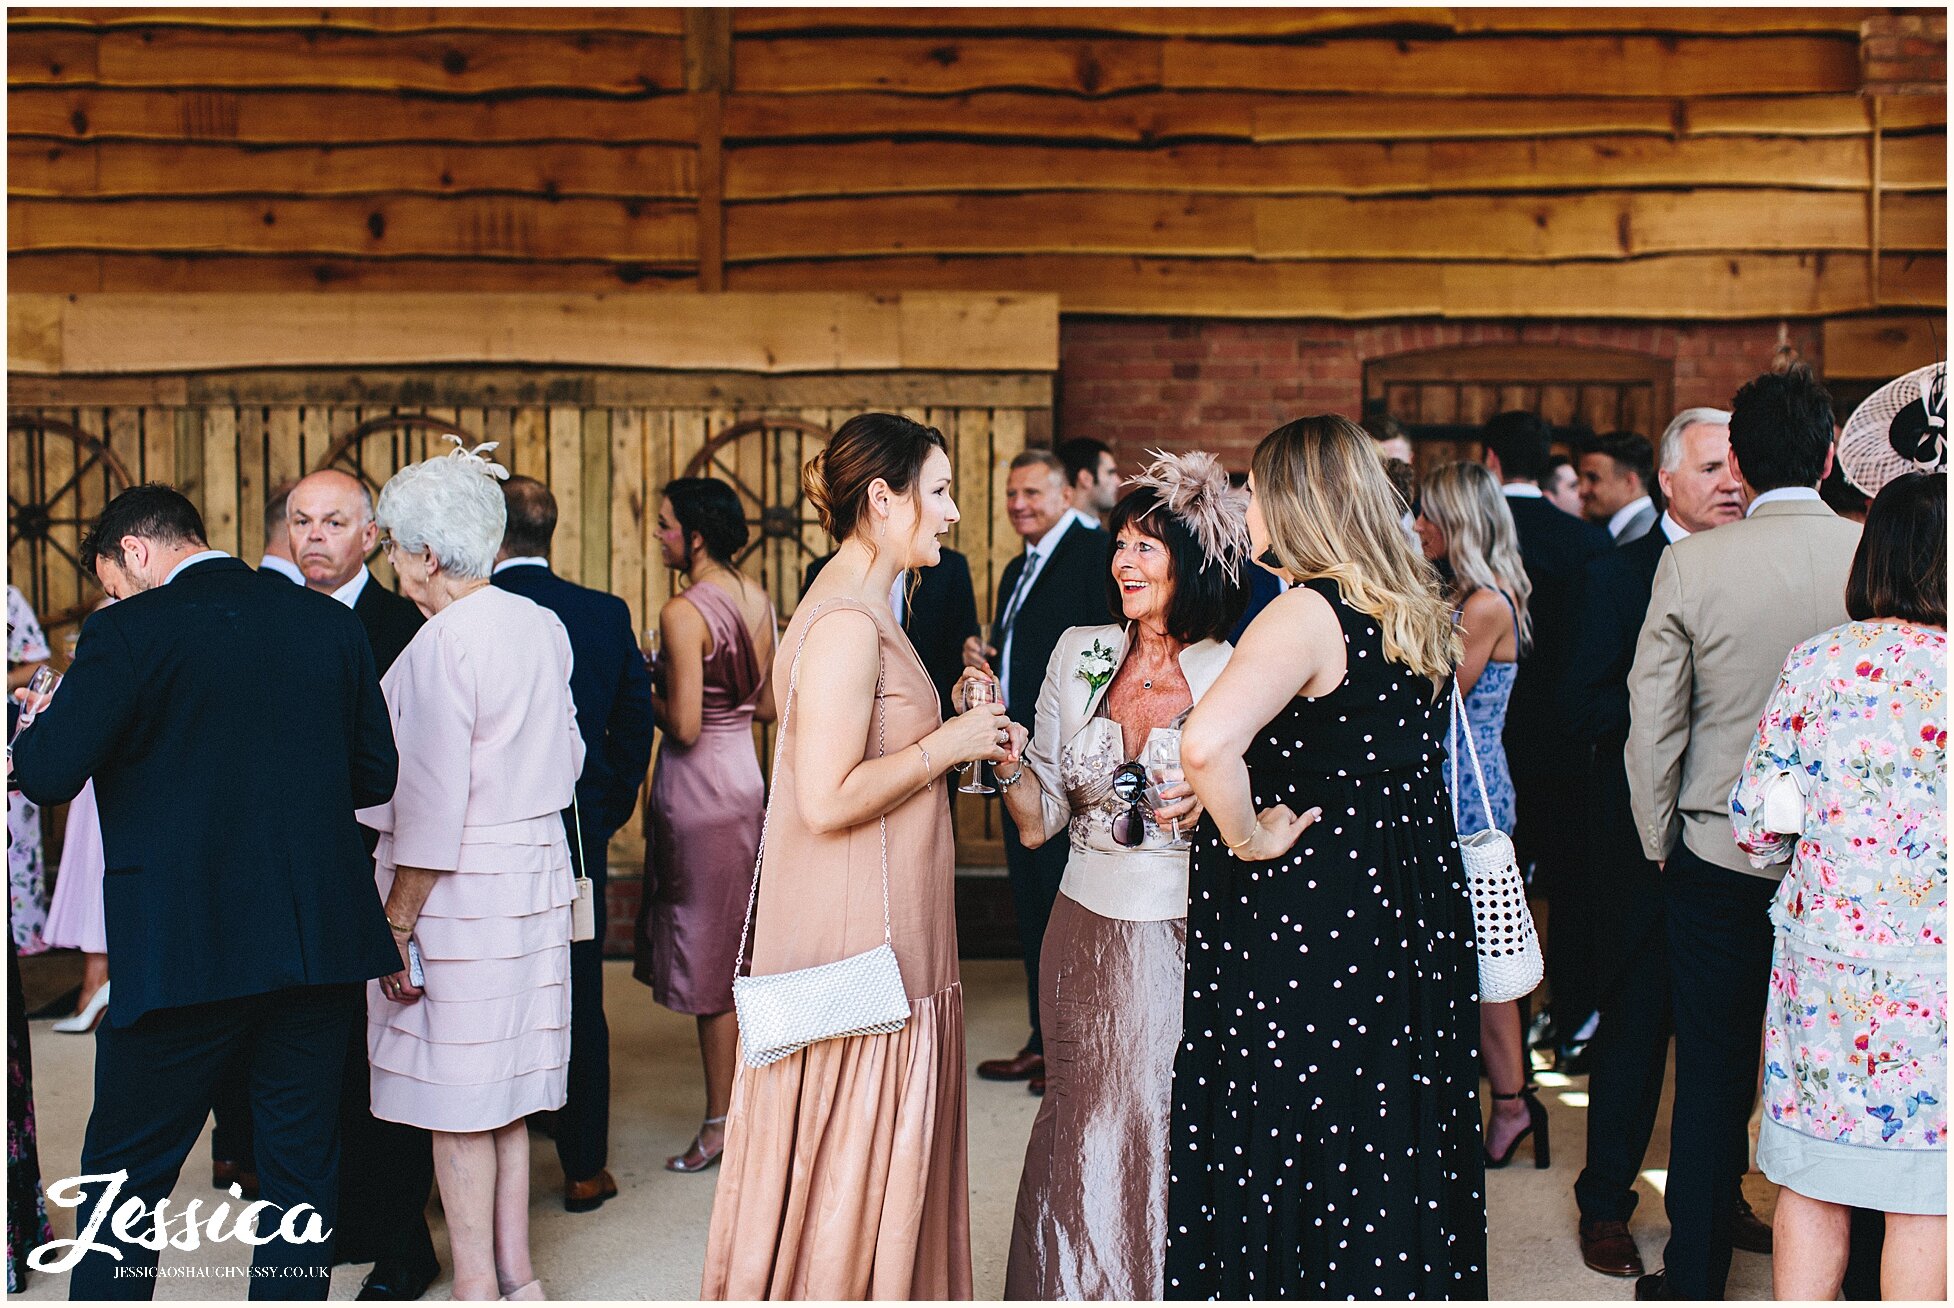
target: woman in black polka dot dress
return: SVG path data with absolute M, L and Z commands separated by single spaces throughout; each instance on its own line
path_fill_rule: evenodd
M 1477 1081 L 1476 967 L 1469 902 L 1441 771 L 1449 676 L 1460 648 L 1434 573 L 1403 536 L 1395 496 L 1363 430 L 1335 416 L 1298 420 L 1268 436 L 1254 454 L 1250 524 L 1257 554 L 1296 584 L 1255 619 L 1223 674 L 1185 726 L 1182 766 L 1209 811 L 1196 838 L 1191 874 L 1183 1037 L 1173 1080 L 1166 1298 L 1486 1298 L 1485 1212 Z

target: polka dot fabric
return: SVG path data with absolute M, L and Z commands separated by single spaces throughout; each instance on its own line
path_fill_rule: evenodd
M 1191 871 L 1183 1034 L 1173 1078 L 1166 1299 L 1487 1298 L 1486 1223 L 1478 1104 L 1476 970 L 1471 911 L 1440 767 L 1448 710 L 1445 696 L 1432 703 L 1430 681 L 1384 659 L 1378 626 L 1343 603 L 1333 581 L 1309 582 L 1330 601 L 1342 624 L 1350 668 L 1343 684 L 1324 697 L 1294 700 L 1272 721 L 1246 755 L 1257 806 L 1323 807 L 1323 815 L 1282 859 L 1255 865 L 1234 860 L 1207 819 L 1197 833 Z

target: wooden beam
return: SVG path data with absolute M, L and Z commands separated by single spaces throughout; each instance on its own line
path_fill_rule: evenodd
M 1043 371 L 1057 367 L 1056 301 L 1049 296 L 925 294 L 621 297 L 617 296 L 416 294 L 343 296 L 175 295 L 9 296 L 9 366 L 24 372 L 171 372 L 213 368 L 525 364 L 739 369 L 765 373 L 876 369 Z M 50 345 L 49 313 L 60 319 Z
M 730 200 L 959 191 L 1132 191 L 1258 194 L 1402 194 L 1450 191 L 1595 189 L 1603 187 L 1748 185 L 1860 191 L 1866 189 L 1869 145 L 1866 137 L 1669 139 L 1645 135 L 1526 140 L 1395 142 L 1350 141 L 1274 145 L 1192 144 L 1148 150 L 928 141 L 865 141 L 834 144 L 774 144 L 731 149 L 727 156 L 726 194 Z M 1889 151 L 1887 185 L 1899 189 L 1945 189 L 1944 136 L 1912 137 L 1904 160 L 1897 140 Z
M 1863 258 L 1833 255 L 1661 255 L 1635 260 L 1537 264 L 1394 262 L 1283 262 L 1229 259 L 1179 259 L 1090 256 L 905 257 L 768 263 L 729 268 L 732 290 L 797 290 L 819 285 L 863 291 L 1012 285 L 1057 295 L 1064 313 L 1351 319 L 1405 317 L 1573 317 L 1713 319 L 1824 315 L 1864 311 L 1871 303 Z M 1889 303 L 1934 307 L 1946 303 L 1945 255 L 1887 256 L 1882 277 Z
M 613 145 L 694 143 L 696 132 L 694 97 L 683 93 L 650 94 L 626 99 L 548 94 L 452 99 L 393 91 L 278 89 L 227 90 L 10 87 L 6 99 L 10 135 L 80 140 L 216 141 L 256 144 L 356 144 L 452 142 L 469 144 L 595 141 Z
M 197 200 L 144 198 L 109 201 L 9 199 L 9 250 L 86 250 L 536 258 L 540 257 L 690 263 L 696 258 L 693 206 L 599 199 L 550 200 L 539 197 L 456 197 L 383 196 L 362 198 Z
M 728 248 L 731 261 L 913 253 L 1113 253 L 1290 258 L 1363 258 L 1567 260 L 1692 251 L 1867 249 L 1866 199 L 1852 192 L 1719 189 L 1393 198 L 1192 196 L 1183 194 L 967 194 L 807 200 L 734 205 L 728 214 Z M 1945 193 L 1894 196 L 1893 248 L 1935 250 L 1945 246 Z
M 1743 97 L 1707 100 L 1505 96 L 1468 98 L 1400 95 L 1300 95 L 1269 92 L 1141 92 L 1102 100 L 998 90 L 921 98 L 878 91 L 799 94 L 749 93 L 728 97 L 725 135 L 736 143 L 893 136 L 1100 142 L 1155 145 L 1196 139 L 1257 141 L 1378 140 L 1648 134 L 1666 137 L 1694 135 L 1867 135 L 1871 125 L 1865 99 L 1856 95 Z M 1912 126 L 1945 125 L 1945 104 L 1928 97 L 1914 97 L 1907 104 Z
M 489 31 L 604 31 L 675 36 L 681 33 L 681 11 L 675 8 L 481 7 L 323 9 L 291 7 L 229 8 L 78 8 L 44 7 L 11 9 L 6 17 L 10 32 L 46 26 L 103 29 L 175 26 L 222 28 L 300 28 L 392 33 L 466 30 Z
M 1829 379 L 1886 380 L 1946 358 L 1948 322 L 1944 316 L 1907 315 L 1828 319 L 1823 326 L 1824 374 Z
M 1012 36 L 874 36 L 739 38 L 735 90 L 754 92 L 897 91 L 919 95 L 1014 88 L 1096 95 L 1158 89 L 1444 95 L 1663 96 L 1850 93 L 1860 85 L 1855 36 L 1676 37 L 1670 36 L 1511 36 L 1488 41 L 1343 39 L 1292 45 L 1136 38 L 1118 39 Z
M 629 197 L 636 200 L 691 199 L 697 194 L 696 150 L 690 146 L 577 144 L 302 146 L 269 148 L 197 143 L 114 142 L 73 144 L 15 137 L 8 139 L 8 191 L 17 196 L 278 195 L 300 197 L 385 194 L 446 195 L 523 192 L 550 197 Z
M 375 35 L 349 32 L 163 27 L 152 29 L 111 29 L 99 34 L 65 29 L 25 28 L 11 32 L 7 50 L 9 86 L 86 84 L 131 87 L 345 87 L 466 93 L 557 88 L 627 95 L 682 88 L 681 42 L 669 37 L 557 31 Z
M 698 96 L 696 151 L 699 182 L 697 215 L 700 290 L 712 294 L 723 290 L 726 247 L 724 208 L 724 98 L 732 80 L 732 48 L 730 11 L 718 8 L 686 10 L 686 67 L 687 89 Z
M 818 31 L 1083 31 L 1133 35 L 1274 38 L 1410 27 L 1442 32 L 1653 32 L 1728 35 L 1782 32 L 1815 32 L 1856 35 L 1866 8 L 1689 9 L 1685 8 L 1290 8 L 976 8 L 966 7 L 912 8 L 740 8 L 735 29 L 742 35 Z

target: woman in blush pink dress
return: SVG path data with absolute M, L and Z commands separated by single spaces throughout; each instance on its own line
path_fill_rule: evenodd
M 477 454 L 459 451 L 399 471 L 380 493 L 376 516 L 403 591 L 429 618 L 382 681 L 400 753 L 399 779 L 392 801 L 358 815 L 381 833 L 375 856 L 377 881 L 402 958 L 403 970 L 368 985 L 368 1034 L 373 1114 L 432 1131 L 435 1168 L 450 1234 L 456 1299 L 541 1299 L 528 1242 L 529 1154 L 525 1117 L 564 1104 L 570 1033 L 569 956 L 573 875 L 561 812 L 571 804 L 584 753 L 569 689 L 571 653 L 565 629 L 550 611 L 488 582 L 505 526 L 505 501 L 493 478 L 507 474 Z
M 739 1046 L 732 985 L 738 939 L 758 851 L 766 794 L 754 746 L 752 723 L 774 719 L 769 669 L 774 653 L 774 609 L 763 588 L 741 573 L 733 560 L 748 538 L 744 509 L 733 487 L 710 478 L 681 478 L 666 486 L 658 514 L 658 536 L 665 564 L 686 574 L 691 584 L 661 610 L 660 679 L 653 701 L 663 738 L 648 802 L 648 845 L 636 975 L 650 985 L 659 1004 L 696 1018 L 705 1073 L 706 1111 L 699 1132 L 686 1151 L 665 1161 L 668 1171 L 702 1172 L 719 1162 Z
M 84 969 L 75 1015 L 52 1023 L 52 1031 L 65 1034 L 91 1033 L 105 1011 L 110 997 L 103 887 L 105 860 L 96 797 L 90 780 L 68 806 L 60 862 L 43 937 L 51 947 L 79 949 L 84 955 Z M 104 598 L 97 610 L 115 601 Z

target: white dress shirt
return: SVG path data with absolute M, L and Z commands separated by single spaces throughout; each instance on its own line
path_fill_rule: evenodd
M 188 568 L 208 560 L 232 557 L 222 550 L 207 549 L 181 560 L 164 579 L 165 586 L 175 580 L 177 576 Z
M 999 623 L 1010 619 L 998 664 L 1000 699 L 1003 703 L 1004 688 L 1008 683 L 1017 612 L 1028 599 L 1038 575 L 1061 539 L 1074 522 L 1083 521 L 1076 509 L 1069 508 L 1036 544 L 1027 544 L 1024 562 L 1012 591 L 996 618 Z
M 1524 482 L 1507 482 L 1502 487 L 1502 493 L 1509 497 L 1520 498 L 1544 498 L 1544 492 L 1536 483 Z
M 1621 508 L 1608 520 L 1607 528 L 1612 538 L 1618 538 L 1631 521 L 1646 508 L 1653 508 L 1652 496 L 1644 495 Z
M 353 609 L 370 578 L 369 572 L 363 565 L 352 579 L 332 592 L 330 597 Z
M 1659 527 L 1670 544 L 1674 544 L 1692 533 L 1674 519 L 1669 512 L 1665 510 L 1659 520 Z
M 518 556 L 497 562 L 492 569 L 492 575 L 498 574 L 507 569 L 522 566 L 540 566 L 547 569 L 549 565 L 547 558 L 540 556 Z
M 267 553 L 258 563 L 258 570 L 275 572 L 302 586 L 306 584 L 302 570 L 291 560 Z
M 1746 509 L 1746 518 L 1754 513 L 1759 506 L 1773 501 L 1817 501 L 1823 499 L 1815 488 L 1798 486 L 1779 488 L 1763 492 L 1750 502 Z

